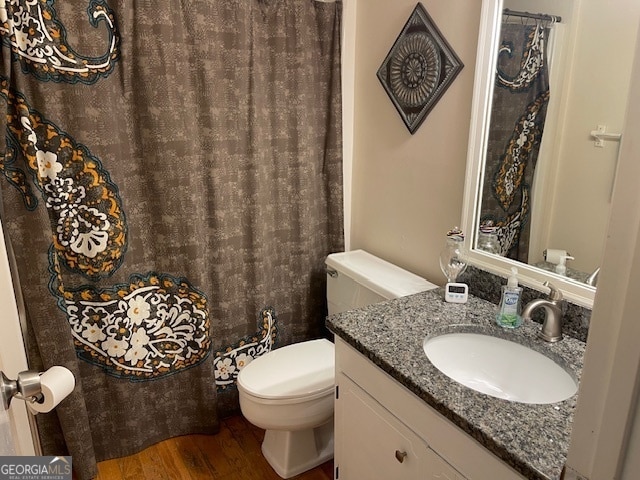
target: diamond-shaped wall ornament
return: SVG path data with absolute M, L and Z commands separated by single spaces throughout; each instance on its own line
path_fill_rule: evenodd
M 385 59 L 377 72 L 378 77 L 411 134 L 415 132 L 463 67 L 463 64 L 437 28 L 421 3 L 418 3 Z

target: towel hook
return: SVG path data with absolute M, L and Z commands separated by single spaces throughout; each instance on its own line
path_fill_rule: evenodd
M 621 141 L 622 134 L 616 133 L 610 133 L 606 132 L 606 125 L 598 125 L 596 130 L 590 131 L 590 136 L 595 140 L 593 144 L 597 147 L 603 148 L 605 140 L 616 141 Z

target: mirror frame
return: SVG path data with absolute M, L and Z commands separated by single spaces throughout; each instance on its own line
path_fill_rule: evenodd
M 595 288 L 558 274 L 517 261 L 478 250 L 473 248 L 480 215 L 481 184 L 483 186 L 488 128 L 490 122 L 497 53 L 497 46 L 499 39 L 503 6 L 503 0 L 483 0 L 481 13 L 473 94 L 462 216 L 462 228 L 465 233 L 465 245 L 470 265 L 506 278 L 510 273 L 513 266 L 517 267 L 519 280 L 522 285 L 541 291 L 548 290 L 541 284 L 547 280 L 564 293 L 564 298 L 582 307 L 593 308 Z

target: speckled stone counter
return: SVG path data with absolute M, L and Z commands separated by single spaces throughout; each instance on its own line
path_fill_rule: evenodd
M 585 344 L 569 336 L 554 345 L 536 338 L 540 325 L 530 322 L 513 331 L 501 329 L 492 322 L 497 308 L 494 304 L 472 296 L 466 304 L 446 303 L 443 299 L 443 289 L 434 290 L 327 317 L 327 327 L 424 401 L 478 441 L 499 458 L 529 479 L 559 480 L 568 451 L 573 413 L 577 398 L 577 394 L 565 401 L 546 405 L 533 405 L 507 401 L 479 393 L 456 382 L 439 371 L 427 358 L 423 348 L 424 338 L 454 331 L 471 331 L 505 338 L 528 346 L 554 359 L 579 380 L 582 367 Z

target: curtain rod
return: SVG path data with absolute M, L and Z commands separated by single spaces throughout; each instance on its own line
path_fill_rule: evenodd
M 503 14 L 508 16 L 512 16 L 529 18 L 545 20 L 557 23 L 560 23 L 562 20 L 561 16 L 545 14 L 524 12 L 511 10 L 507 8 L 503 9 Z

